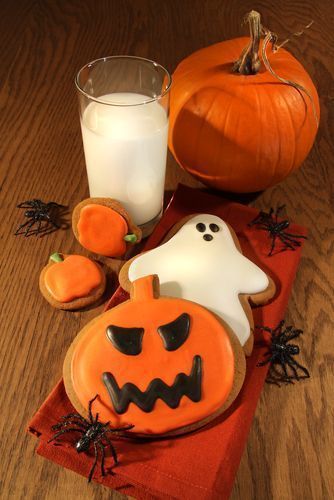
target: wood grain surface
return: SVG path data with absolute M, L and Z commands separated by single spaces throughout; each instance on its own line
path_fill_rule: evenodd
M 1 452 L 0 497 L 20 499 L 95 499 L 118 498 L 122 496 L 95 484 L 88 486 L 86 480 L 34 454 L 37 441 L 25 433 L 27 422 L 61 376 L 62 362 L 68 346 L 75 335 L 101 309 L 71 313 L 52 309 L 38 292 L 38 276 L 50 253 L 59 250 L 69 253 L 81 250 L 70 230 L 58 231 L 44 238 L 12 236 L 23 215 L 16 207 L 18 202 L 35 197 L 67 204 L 71 208 L 88 194 L 76 98 L 73 80 L 77 70 L 88 61 L 104 55 L 131 54 L 155 59 L 172 71 L 183 58 L 198 48 L 246 33 L 240 22 L 244 14 L 254 7 L 262 13 L 265 25 L 285 37 L 314 20 L 314 24 L 305 36 L 291 41 L 288 48 L 303 63 L 316 84 L 321 99 L 321 123 L 316 142 L 302 169 L 281 184 L 265 192 L 251 202 L 260 209 L 285 203 L 291 219 L 309 228 L 309 235 L 290 301 L 287 320 L 305 332 L 301 342 L 301 361 L 310 369 L 311 380 L 286 387 L 265 386 L 238 473 L 232 495 L 232 500 L 265 499 L 334 499 L 333 421 L 334 315 L 333 283 L 334 223 L 334 150 L 333 27 L 334 9 L 332 0 L 228 0 L 167 0 L 158 2 L 151 0 L 2 0 L 0 22 L 1 64 L 0 68 L 1 240 L 1 309 L 0 362 Z M 188 185 L 200 186 L 169 157 L 166 188 L 172 191 L 180 180 Z

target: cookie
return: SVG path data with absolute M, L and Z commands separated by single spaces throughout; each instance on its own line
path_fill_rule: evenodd
M 67 255 L 55 253 L 50 256 L 49 263 L 43 269 L 40 275 L 39 284 L 41 293 L 45 298 L 53 307 L 66 310 L 73 310 L 83 308 L 97 301 L 103 295 L 106 285 L 106 276 L 99 264 L 86 257 L 79 255 Z
M 186 433 L 204 425 L 225 411 L 232 403 L 241 389 L 245 375 L 245 357 L 242 347 L 230 328 L 214 314 L 198 304 L 179 298 L 160 296 L 157 276 L 147 276 L 133 282 L 130 299 L 100 315 L 85 326 L 74 340 L 67 353 L 64 363 L 63 375 L 66 392 L 72 404 L 81 415 L 86 416 L 88 403 L 97 393 L 97 398 L 94 404 L 102 422 L 110 421 L 112 427 L 120 428 L 130 424 L 135 425 L 130 433 L 136 437 L 171 436 Z
M 144 276 L 155 273 L 159 275 L 162 294 L 177 297 L 181 297 L 199 303 L 215 313 L 226 322 L 238 338 L 246 354 L 250 356 L 253 346 L 253 318 L 249 301 L 256 305 L 267 303 L 275 295 L 275 284 L 269 276 L 242 254 L 238 239 L 232 228 L 217 216 L 206 214 L 188 216 L 175 225 L 160 246 L 139 255 L 127 262 L 120 272 L 119 279 L 121 286 L 129 292 L 132 281 Z
M 88 198 L 79 203 L 74 209 L 72 216 L 72 226 L 75 237 L 84 248 L 94 253 L 109 257 L 119 257 L 123 256 L 128 248 L 140 241 L 142 236 L 141 229 L 134 224 L 129 215 L 120 203 L 115 200 L 108 198 Z

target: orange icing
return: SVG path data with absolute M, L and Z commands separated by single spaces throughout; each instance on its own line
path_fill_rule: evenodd
M 81 210 L 77 227 L 79 235 L 79 242 L 86 248 L 91 251 L 102 255 L 116 257 L 122 256 L 126 250 L 126 244 L 124 237 L 128 231 L 127 221 L 116 211 L 106 206 L 95 204 L 90 204 L 84 206 Z
M 71 379 L 73 388 L 82 406 L 87 408 L 87 402 L 98 393 L 100 398 L 94 403 L 102 421 L 110 421 L 118 427 L 130 423 L 135 425 L 134 433 L 161 434 L 201 421 L 215 412 L 224 404 L 232 389 L 234 377 L 234 356 L 230 341 L 225 329 L 212 313 L 197 304 L 185 300 L 163 297 L 156 299 L 152 298 L 152 276 L 147 276 L 134 283 L 135 288 L 132 299 L 104 313 L 89 323 L 78 339 L 73 351 L 71 362 Z M 145 391 L 153 378 L 161 378 L 167 385 L 172 385 L 177 374 L 182 372 L 189 375 L 194 355 L 200 355 L 202 359 L 202 396 L 200 402 L 193 402 L 187 396 L 183 396 L 178 407 L 173 410 L 158 398 L 152 411 L 147 414 L 131 401 L 126 413 L 120 415 L 116 413 L 105 386 L 101 379 L 103 372 L 111 372 L 121 388 L 127 382 L 135 383 L 140 390 Z M 110 324 L 125 327 L 144 327 L 144 331 L 141 354 L 132 356 L 123 354 L 113 347 L 106 334 L 106 329 Z M 167 351 L 164 347 L 157 331 L 158 327 L 174 320 L 182 313 L 188 313 L 190 317 L 190 327 L 188 339 L 176 351 Z
M 45 285 L 49 293 L 59 302 L 69 302 L 77 298 L 86 297 L 92 290 L 100 285 L 102 279 L 100 270 L 94 262 L 84 256 L 76 255 L 65 256 L 65 261 L 53 264 L 46 270 L 45 277 Z

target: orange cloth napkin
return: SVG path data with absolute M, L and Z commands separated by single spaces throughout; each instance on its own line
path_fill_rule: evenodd
M 267 340 L 262 334 L 256 333 L 253 355 L 247 360 L 247 372 L 244 385 L 234 404 L 221 416 L 208 426 L 191 434 L 172 439 L 162 439 L 154 441 L 132 441 L 120 439 L 115 442 L 120 464 L 113 469 L 114 475 L 109 474 L 102 479 L 98 465 L 93 480 L 139 499 L 207 499 L 218 498 L 222 500 L 229 497 L 261 391 L 267 374 L 268 366 L 256 367 L 257 363 L 263 359 Z M 259 213 L 255 209 L 222 199 L 207 193 L 180 185 L 177 189 L 159 224 L 147 242 L 145 249 L 153 248 L 159 244 L 171 227 L 183 217 L 193 213 L 210 213 L 221 217 L 233 227 L 237 234 L 244 254 L 269 274 L 276 282 L 277 294 L 270 304 L 254 309 L 255 325 L 275 327 L 284 316 L 301 253 L 301 248 L 268 256 L 270 241 L 267 232 L 246 226 Z M 63 382 L 60 381 L 38 411 L 29 424 L 29 432 L 39 437 L 37 453 L 84 476 L 88 476 L 93 460 L 92 455 L 78 454 L 73 447 L 74 436 L 67 434 L 66 442 L 59 444 L 46 442 L 52 436 L 51 425 L 57 422 L 60 416 L 74 411 L 65 393 Z M 127 294 L 119 287 L 105 308 L 109 308 L 127 299 Z M 293 233 L 306 235 L 305 228 L 292 224 L 289 229 Z M 113 467 L 112 458 L 107 458 L 107 467 Z

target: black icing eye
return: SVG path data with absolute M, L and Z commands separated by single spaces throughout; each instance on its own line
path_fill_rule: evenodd
M 215 233 L 216 232 L 220 231 L 219 230 L 219 226 L 217 224 L 213 223 L 212 222 L 209 226 L 210 230 Z
M 162 326 L 158 327 L 158 332 L 163 341 L 164 346 L 166 350 L 171 351 L 175 351 L 185 342 L 189 335 L 190 319 L 189 315 L 186 313 L 182 313 L 178 318 L 171 322 Z
M 203 233 L 201 232 L 205 232 L 206 228 L 205 224 L 203 223 L 199 223 L 196 225 L 196 229 L 200 232 Z
M 127 328 L 111 325 L 109 325 L 106 331 L 107 336 L 115 348 L 124 354 L 129 355 L 137 355 L 141 353 L 142 347 L 142 340 L 144 332 L 144 328 Z

